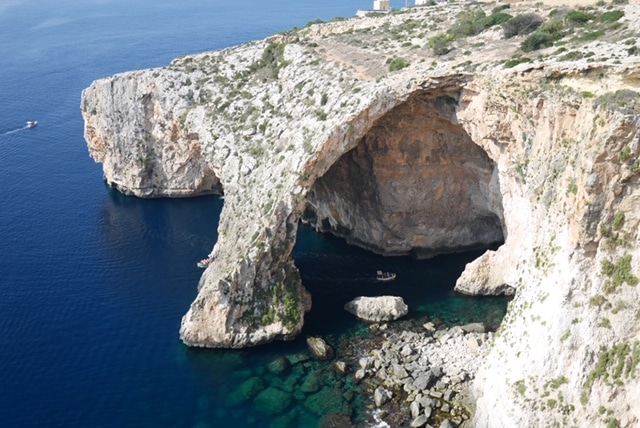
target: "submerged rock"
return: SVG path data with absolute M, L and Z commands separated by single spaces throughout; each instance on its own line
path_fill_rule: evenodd
M 342 413 L 344 406 L 346 403 L 340 389 L 336 387 L 325 387 L 318 392 L 310 395 L 304 402 L 304 407 L 313 413 L 320 416 L 335 413 Z
M 269 371 L 274 374 L 280 375 L 284 373 L 290 369 L 290 363 L 287 358 L 283 356 L 275 359 L 267 365 Z
M 325 415 L 320 420 L 318 424 L 318 428 L 349 428 L 353 426 L 351 419 L 346 415 L 338 413 L 333 414 Z
M 230 404 L 235 405 L 251 400 L 254 397 L 261 391 L 265 388 L 265 384 L 262 378 L 257 377 L 253 377 L 241 383 L 236 389 L 232 391 L 228 398 Z
M 281 414 L 291 405 L 293 398 L 291 394 L 274 387 L 269 387 L 261 392 L 255 397 L 254 402 L 257 410 L 266 415 L 273 416 Z

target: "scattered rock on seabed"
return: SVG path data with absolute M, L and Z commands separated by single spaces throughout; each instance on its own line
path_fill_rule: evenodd
M 358 355 L 354 355 L 357 366 L 352 376 L 354 381 L 362 384 L 367 394 L 371 397 L 369 407 L 372 426 L 380 427 L 410 426 L 415 427 L 441 427 L 452 428 L 464 426 L 471 417 L 471 412 L 466 400 L 466 393 L 469 383 L 475 376 L 479 363 L 488 350 L 488 344 L 493 340 L 493 332 L 487 332 L 483 324 L 477 323 L 461 326 L 438 328 L 430 322 L 423 325 L 419 331 L 412 331 L 395 324 L 371 325 L 370 330 L 375 333 L 373 337 L 351 345 L 355 349 L 359 349 Z

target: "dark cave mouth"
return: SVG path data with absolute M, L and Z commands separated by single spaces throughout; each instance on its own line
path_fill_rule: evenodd
M 348 243 L 385 256 L 410 256 L 419 260 L 440 255 L 494 248 L 502 244 L 505 238 L 503 209 L 497 167 L 484 150 L 475 143 L 456 119 L 457 93 L 434 95 L 424 92 L 417 92 L 376 121 L 353 149 L 343 154 L 311 187 L 300 219 L 318 231 L 344 238 Z

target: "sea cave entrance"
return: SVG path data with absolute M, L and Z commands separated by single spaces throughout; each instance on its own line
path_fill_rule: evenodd
M 375 122 L 352 150 L 344 153 L 310 189 L 301 222 L 311 227 L 301 226 L 293 256 L 301 272 L 303 282 L 312 295 L 315 309 L 326 313 L 325 306 L 329 293 L 346 300 L 350 295 L 402 295 L 411 308 L 414 301 L 420 314 L 425 296 L 437 296 L 444 307 L 474 305 L 480 300 L 496 306 L 494 321 L 500 323 L 507 301 L 456 296 L 449 300 L 456 279 L 468 263 L 489 248 L 496 248 L 505 241 L 504 220 L 498 174 L 495 164 L 481 147 L 475 144 L 456 119 L 457 93 L 440 93 L 416 92 Z M 375 283 L 375 272 L 380 269 L 397 272 L 399 277 L 391 284 Z M 358 249 L 343 247 L 333 237 L 311 238 L 310 229 L 335 235 Z M 322 240 L 325 251 L 307 249 L 313 239 Z M 313 311 L 304 323 L 314 330 Z M 449 319 L 450 323 L 472 321 L 467 319 Z M 347 301 L 334 303 L 336 311 Z

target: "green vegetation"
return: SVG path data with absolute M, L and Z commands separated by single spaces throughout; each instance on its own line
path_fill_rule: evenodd
M 561 385 L 566 384 L 568 383 L 568 379 L 563 375 L 562 375 L 549 381 L 548 384 L 552 389 L 558 389 Z
M 515 36 L 528 34 L 536 30 L 544 22 L 543 18 L 536 14 L 532 13 L 527 13 L 525 14 L 516 16 L 502 24 L 503 33 L 506 38 L 516 37 Z
M 509 4 L 505 4 L 494 7 L 492 10 L 492 14 L 497 14 L 505 10 L 510 8 L 512 6 Z
M 597 326 L 603 328 L 611 328 L 611 324 L 609 319 L 607 318 L 602 318 L 598 324 Z
M 505 68 L 511 68 L 519 64 L 531 62 L 531 58 L 525 57 L 519 55 L 515 55 L 514 57 L 506 61 L 504 65 Z
M 612 225 L 614 230 L 619 231 L 622 226 L 624 222 L 625 218 L 624 212 L 618 211 L 615 216 Z
M 632 345 L 627 342 L 621 342 L 614 345 L 610 349 L 601 348 L 596 364 L 587 377 L 581 397 L 580 401 L 584 406 L 588 401 L 588 396 L 592 387 L 596 381 L 602 381 L 608 384 L 613 382 L 617 384 L 622 384 L 624 379 L 628 379 L 635 376 L 636 369 L 640 361 L 640 341 L 634 341 Z
M 632 255 L 625 255 L 625 256 L 618 258 L 615 263 L 608 260 L 603 260 L 601 264 L 601 273 L 609 278 L 605 283 L 604 289 L 608 294 L 613 292 L 624 283 L 626 283 L 630 286 L 636 286 L 639 280 L 631 271 L 631 265 Z
M 277 78 L 280 70 L 288 65 L 288 63 L 284 58 L 285 43 L 270 43 L 264 50 L 260 60 L 257 61 L 247 68 L 246 74 L 255 74 L 258 78 L 264 82 L 268 80 Z
M 638 101 L 640 98 L 640 93 L 629 89 L 623 89 L 613 92 L 606 93 L 594 99 L 594 107 L 618 111 L 625 114 L 636 114 L 640 112 L 640 105 Z
M 624 16 L 624 12 L 619 10 L 611 10 L 613 11 L 609 11 L 605 12 L 600 16 L 599 21 L 605 23 L 615 22 L 619 20 L 620 18 Z
M 456 21 L 449 29 L 446 33 L 451 34 L 457 38 L 461 38 L 476 35 L 493 26 L 502 24 L 512 19 L 511 15 L 501 12 L 503 9 L 495 8 L 491 15 L 487 16 L 485 12 L 480 8 L 474 8 L 459 13 L 456 17 Z
M 325 109 L 319 109 L 316 111 L 316 115 L 319 121 L 325 121 L 327 118 L 327 113 L 323 110 Z
M 589 304 L 592 306 L 596 306 L 600 307 L 606 300 L 605 297 L 599 294 L 598 295 L 592 296 L 589 301 Z
M 454 40 L 455 36 L 452 34 L 442 32 L 444 33 L 439 33 L 431 37 L 428 41 L 428 46 L 433 49 L 434 54 L 439 56 L 447 54 L 450 50 L 450 43 Z
M 623 162 L 627 162 L 631 156 L 631 151 L 629 146 L 626 146 L 621 150 L 620 155 L 620 160 Z
M 409 63 L 403 58 L 393 57 L 395 58 L 388 58 L 386 62 L 388 66 L 390 72 L 400 70 L 409 66 Z
M 571 10 L 566 13 L 564 18 L 571 23 L 578 24 L 583 24 L 595 18 L 592 14 L 589 14 L 578 10 Z
M 514 386 L 517 392 L 522 396 L 524 396 L 526 390 L 526 386 L 524 380 L 519 380 L 514 383 Z
M 605 12 L 600 15 L 582 10 L 554 10 L 549 15 L 551 19 L 545 22 L 543 18 L 533 13 L 519 15 L 501 24 L 502 25 L 505 38 L 509 38 L 524 35 L 529 35 L 521 44 L 522 51 L 528 52 L 545 48 L 558 44 L 561 39 L 575 34 L 572 41 L 585 42 L 595 40 L 605 35 L 607 31 L 619 28 L 621 24 L 616 22 L 624 15 L 624 11 L 612 10 Z M 583 57 L 582 53 L 574 51 L 563 56 L 564 60 L 578 59 Z
M 521 44 L 521 49 L 525 52 L 529 52 L 552 46 L 557 39 L 553 34 L 548 33 L 540 31 L 536 31 L 527 37 Z

